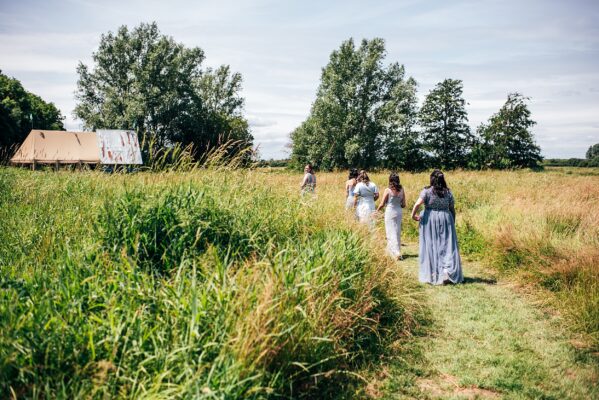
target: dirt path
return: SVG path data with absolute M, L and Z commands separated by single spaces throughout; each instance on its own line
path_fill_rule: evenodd
M 559 318 L 542 312 L 529 297 L 520 293 L 508 282 L 497 278 L 478 263 L 464 261 L 465 285 L 433 287 L 427 285 L 423 289 L 430 304 L 432 324 L 426 333 L 398 349 L 388 369 L 383 373 L 380 387 L 383 398 L 398 399 L 410 398 L 455 399 L 495 398 L 518 399 L 588 399 L 599 398 L 596 370 L 586 361 L 580 359 L 568 341 L 568 336 L 559 325 Z M 418 271 L 417 244 L 412 243 L 402 249 L 407 259 L 397 265 L 416 280 Z

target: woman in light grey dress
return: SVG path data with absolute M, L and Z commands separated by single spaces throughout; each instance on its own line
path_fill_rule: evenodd
M 304 169 L 304 173 L 305 173 L 304 177 L 300 186 L 301 194 L 303 195 L 308 194 L 315 194 L 316 184 L 316 179 L 313 168 L 311 164 L 307 164 Z
M 412 211 L 412 218 L 419 222 L 419 281 L 436 285 L 447 283 L 461 283 L 463 278 L 455 225 L 455 215 L 454 198 L 446 183 L 443 172 L 436 170 L 430 175 L 430 186 L 423 189 L 418 200 L 415 204 Z M 419 209 L 424 203 L 425 209 L 421 214 L 417 215 Z
M 401 260 L 401 242 L 402 210 L 406 205 L 405 193 L 403 188 L 400 183 L 399 175 L 395 173 L 391 173 L 389 177 L 389 187 L 384 191 L 382 200 L 377 210 L 377 212 L 385 207 L 385 227 L 387 242 L 387 251 L 389 255 L 395 259 Z

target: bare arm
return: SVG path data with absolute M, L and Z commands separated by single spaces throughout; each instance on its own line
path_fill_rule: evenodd
M 420 221 L 420 216 L 416 214 L 418 212 L 420 207 L 424 202 L 424 201 L 420 196 L 414 205 L 413 210 L 412 208 L 411 218 L 416 221 Z
M 406 197 L 405 192 L 402 187 L 402 193 L 401 208 L 405 208 L 406 206 Z
M 387 203 L 389 195 L 389 190 L 387 189 L 386 188 L 382 199 L 376 211 L 378 212 L 379 211 L 385 207 Z

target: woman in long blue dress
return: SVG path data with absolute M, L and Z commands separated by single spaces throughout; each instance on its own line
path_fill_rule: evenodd
M 461 263 L 455 226 L 455 211 L 453 194 L 447 186 L 443 173 L 439 170 L 434 170 L 430 177 L 430 186 L 423 189 L 412 211 L 412 219 L 419 221 L 419 281 L 436 285 L 447 283 L 461 283 L 463 279 Z M 420 215 L 417 214 L 421 205 L 426 207 Z

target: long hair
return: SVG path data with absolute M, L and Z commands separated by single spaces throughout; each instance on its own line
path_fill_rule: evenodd
M 432 187 L 435 194 L 439 197 L 443 198 L 448 190 L 448 187 L 445 180 L 443 172 L 437 169 L 435 169 L 430 176 L 430 187 Z
M 314 174 L 314 170 L 312 165 L 313 164 L 309 163 L 304 167 L 308 169 L 307 173 Z
M 357 169 L 353 168 L 349 171 L 348 181 L 350 179 L 352 179 L 357 178 L 359 174 Z
M 359 175 L 358 178 L 358 182 L 363 182 L 367 185 L 370 180 L 369 177 L 366 171 L 365 170 L 361 170 Z
M 402 187 L 400 183 L 400 179 L 398 174 L 396 173 L 391 173 L 389 177 L 389 188 L 391 188 L 398 192 L 401 191 Z

